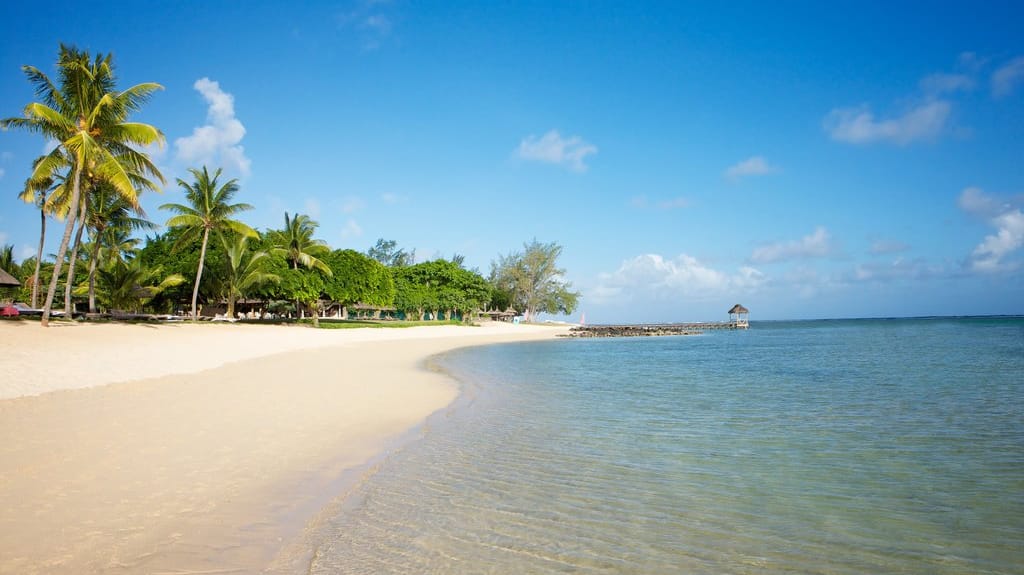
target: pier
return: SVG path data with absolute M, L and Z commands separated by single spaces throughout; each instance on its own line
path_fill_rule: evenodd
M 711 330 L 724 330 L 747 329 L 749 326 L 747 322 L 731 321 L 727 322 L 708 322 L 665 324 L 641 324 L 576 326 L 570 329 L 566 337 L 575 337 L 579 338 L 592 337 L 624 337 L 647 336 L 694 335 Z
M 749 328 L 749 310 L 741 305 L 737 304 L 728 311 L 730 321 L 722 322 L 702 322 L 659 324 L 588 325 L 582 325 L 571 328 L 566 336 L 579 338 L 594 337 L 625 337 L 650 336 L 695 335 L 711 330 L 733 330 Z

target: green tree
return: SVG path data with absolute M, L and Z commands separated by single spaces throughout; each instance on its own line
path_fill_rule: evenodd
M 132 202 L 137 202 L 138 191 L 135 176 L 149 173 L 162 181 L 162 177 L 147 155 L 131 147 L 163 143 L 164 139 L 159 130 L 147 124 L 127 122 L 128 115 L 137 111 L 160 86 L 154 83 L 139 84 L 120 92 L 115 91 L 116 84 L 111 55 L 99 55 L 93 60 L 87 52 L 61 45 L 58 60 L 59 86 L 54 83 L 42 71 L 27 65 L 22 69 L 42 101 L 27 104 L 21 118 L 8 118 L 0 122 L 2 128 L 18 128 L 41 134 L 58 142 L 58 146 L 37 163 L 30 179 L 38 182 L 59 172 L 71 162 L 71 193 L 68 205 L 79 208 L 83 173 L 110 182 L 119 193 Z M 52 277 L 43 309 L 42 325 L 47 326 L 62 264 L 77 220 L 76 210 L 71 209 L 68 214 Z
M 224 264 L 220 269 L 219 280 L 221 294 L 227 301 L 227 317 L 234 317 L 235 303 L 260 286 L 269 283 L 278 284 L 281 280 L 280 276 L 266 270 L 270 254 L 265 251 L 253 251 L 248 248 L 249 237 L 244 235 L 228 236 L 220 233 L 219 237 L 225 255 Z
M 33 179 L 26 180 L 23 191 L 19 194 L 19 199 L 38 208 L 40 213 L 40 235 L 33 273 L 30 280 L 31 284 L 31 306 L 35 309 L 38 305 L 40 275 L 46 232 L 46 220 L 52 209 L 48 204 L 48 194 L 59 184 L 52 175 L 33 182 Z M 35 159 L 34 166 L 42 161 L 43 157 Z
M 295 299 L 297 311 L 301 301 L 311 307 L 314 325 L 319 327 L 318 314 L 318 303 L 324 287 L 323 279 L 316 272 L 318 271 L 329 277 L 333 272 L 320 258 L 331 251 L 324 241 L 312 238 L 319 224 L 303 214 L 296 214 L 292 217 L 285 211 L 285 227 L 280 230 L 271 230 L 268 235 L 272 246 L 271 253 L 285 259 L 289 264 L 293 273 L 282 274 L 282 287 L 291 293 L 291 299 Z
M 367 251 L 367 256 L 389 267 L 403 267 L 415 264 L 415 250 L 408 252 L 398 248 L 396 240 L 386 240 L 379 238 L 376 244 Z
M 396 269 L 396 307 L 408 313 L 416 312 L 422 320 L 427 310 L 433 311 L 438 318 L 443 311 L 446 319 L 451 319 L 461 312 L 467 321 L 490 299 L 490 287 L 486 280 L 477 273 L 464 269 L 452 261 L 440 259 Z
M 562 247 L 554 242 L 544 244 L 535 240 L 524 244 L 524 250 L 499 257 L 498 262 L 492 262 L 492 267 L 490 280 L 495 289 L 506 293 L 508 298 L 517 309 L 524 312 L 527 322 L 535 319 L 536 314 L 541 312 L 571 314 L 578 304 L 579 293 L 570 290 L 572 284 L 564 280 L 565 270 L 558 267 L 557 261 L 562 252 Z
M 97 273 L 98 294 L 108 309 L 135 312 L 139 312 L 144 304 L 164 290 L 186 281 L 180 274 L 165 275 L 161 268 L 147 268 L 139 257 L 128 261 L 112 261 L 107 267 L 99 269 Z
M 346 306 L 358 303 L 382 307 L 392 305 L 395 298 L 395 285 L 390 271 L 381 263 L 353 250 L 336 250 L 324 256 L 324 261 L 332 271 L 332 275 L 325 279 L 324 293 L 329 298 Z
M 101 252 L 115 256 L 120 259 L 124 246 L 130 242 L 127 233 L 133 231 L 154 229 L 156 226 L 145 218 L 145 214 L 140 205 L 133 205 L 120 195 L 107 182 L 99 182 L 87 199 L 88 208 L 85 213 L 84 227 L 88 228 L 91 240 L 89 259 L 88 284 L 89 312 L 96 313 L 95 277 L 100 261 Z M 131 249 L 135 247 L 135 242 L 131 242 Z
M 221 184 L 217 183 L 222 171 L 219 167 L 212 177 L 205 166 L 200 170 L 193 168 L 189 170 L 195 179 L 194 183 L 189 183 L 179 178 L 177 182 L 185 191 L 189 205 L 171 203 L 162 205 L 160 209 L 165 209 L 177 214 L 168 219 L 166 225 L 172 228 L 181 228 L 183 232 L 179 239 L 179 247 L 198 237 L 202 238 L 199 258 L 191 301 L 191 317 L 197 320 L 197 302 L 210 232 L 229 231 L 255 238 L 258 234 L 246 224 L 231 218 L 238 213 L 253 208 L 247 204 L 230 204 L 231 200 L 239 190 L 237 180 L 233 179 Z
M 15 246 L 8 244 L 0 246 L 0 270 L 8 273 L 13 277 L 21 282 L 20 274 L 21 268 L 14 263 L 13 251 Z M 20 291 L 20 287 L 6 287 L 0 286 L 0 301 L 10 297 L 13 298 Z

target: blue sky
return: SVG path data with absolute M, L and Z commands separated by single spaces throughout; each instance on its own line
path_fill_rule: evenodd
M 492 260 L 534 238 L 561 243 L 566 276 L 580 292 L 588 322 L 721 320 L 732 303 L 744 303 L 755 319 L 1024 313 L 1024 37 L 1018 32 L 1024 9 L 1019 2 L 957 3 L 800 3 L 456 2 L 328 2 L 281 8 L 272 3 L 164 2 L 89 12 L 55 5 L 46 19 L 27 3 L 0 4 L 0 17 L 10 24 L 0 40 L 0 117 L 17 116 L 33 94 L 19 67 L 28 63 L 51 73 L 60 41 L 96 52 L 113 52 L 123 86 L 152 80 L 165 87 L 136 119 L 154 124 L 166 134 L 167 145 L 153 154 L 170 184 L 143 201 L 152 220 L 167 220 L 157 205 L 183 200 L 174 180 L 192 166 L 222 166 L 242 183 L 239 199 L 257 207 L 245 219 L 261 229 L 282 225 L 284 211 L 307 213 L 320 222 L 320 237 L 335 247 L 365 250 L 382 236 L 416 251 L 419 260 L 459 253 L 486 274 Z M 13 243 L 18 258 L 31 255 L 38 240 L 38 213 L 15 197 L 45 141 L 26 133 L 0 132 L 0 243 Z M 48 252 L 56 251 L 60 224 L 50 223 Z

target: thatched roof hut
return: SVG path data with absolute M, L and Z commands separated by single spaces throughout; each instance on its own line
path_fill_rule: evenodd
M 17 279 L 7 272 L 0 268 L 0 287 L 20 287 L 21 283 Z
M 740 304 L 735 304 L 728 312 L 731 322 L 733 322 L 737 328 L 745 328 L 749 327 L 749 310 Z

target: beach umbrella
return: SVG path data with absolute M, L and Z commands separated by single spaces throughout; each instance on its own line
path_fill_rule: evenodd
M 0 287 L 20 287 L 20 282 L 14 277 L 2 269 L 0 269 Z

